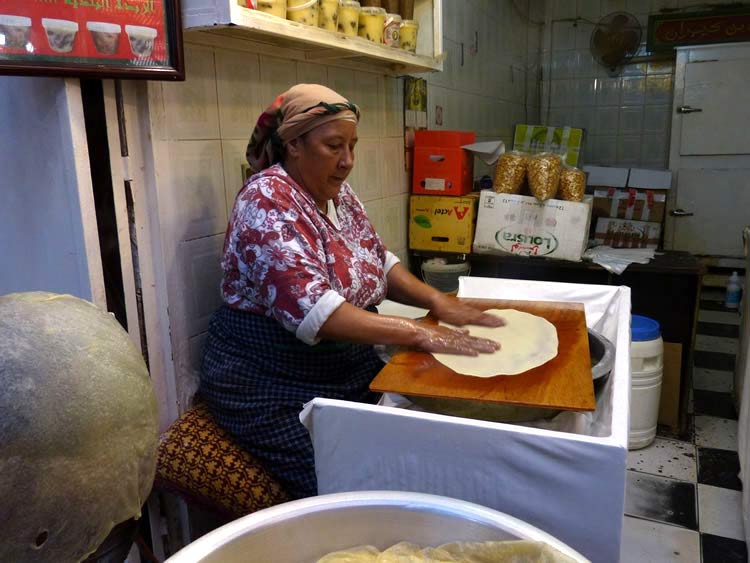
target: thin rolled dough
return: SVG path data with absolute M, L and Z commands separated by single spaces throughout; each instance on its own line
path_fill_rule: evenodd
M 558 350 L 558 342 L 557 331 L 554 325 L 542 317 L 511 309 L 490 309 L 485 312 L 504 318 L 507 324 L 500 327 L 489 327 L 470 325 L 463 327 L 473 336 L 494 340 L 501 344 L 500 350 L 490 354 L 481 354 L 473 356 L 439 353 L 433 354 L 436 359 L 457 373 L 484 378 L 502 375 L 517 375 L 544 364 L 557 356 Z M 454 327 L 441 321 L 442 325 Z

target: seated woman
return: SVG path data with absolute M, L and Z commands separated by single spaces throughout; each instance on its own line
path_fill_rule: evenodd
M 387 249 L 369 221 L 362 204 L 345 180 L 353 167 L 359 111 L 356 105 L 324 86 L 300 84 L 280 95 L 258 120 L 247 150 L 248 162 L 258 173 L 251 177 L 237 195 L 225 239 L 222 290 L 224 304 L 212 317 L 204 356 L 200 392 L 217 421 L 297 498 L 317 494 L 312 443 L 307 431 L 297 418 L 304 404 L 317 396 L 373 403 L 379 398 L 367 386 L 384 365 L 374 351 L 373 344 L 409 345 L 427 351 L 476 355 L 497 350 L 496 342 L 474 338 L 462 331 L 379 314 L 375 307 L 385 298 L 428 309 L 438 318 L 454 325 L 477 324 L 496 326 L 503 321 L 467 306 L 416 279 Z

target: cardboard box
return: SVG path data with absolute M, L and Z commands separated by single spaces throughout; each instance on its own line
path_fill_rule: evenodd
M 671 184 L 671 172 L 662 170 L 630 169 L 610 167 L 584 167 L 588 174 L 587 185 L 594 188 L 594 203 L 593 214 L 594 218 L 605 217 L 661 223 L 665 216 L 667 192 Z
M 464 150 L 460 146 L 474 143 L 476 135 L 472 132 L 450 131 L 424 131 L 415 131 L 414 160 L 414 167 L 412 189 L 413 194 L 446 195 L 460 196 L 470 193 L 473 187 L 473 168 L 474 156 L 468 151 Z
M 581 162 L 580 154 L 583 148 L 584 130 L 579 128 L 523 124 L 516 124 L 512 149 L 531 153 L 550 152 L 560 155 L 566 164 L 573 166 L 580 166 Z
M 530 256 L 542 256 L 557 259 L 579 261 L 587 245 L 589 228 L 591 217 L 591 197 L 586 197 L 583 202 L 573 202 L 558 200 L 548 200 L 542 203 L 533 197 L 482 191 L 479 204 L 477 224 L 473 247 L 474 252 L 489 254 L 497 253 Z
M 475 193 L 463 197 L 412 195 L 410 199 L 409 232 L 409 248 L 415 250 L 428 250 L 444 252 L 471 253 L 472 243 L 477 214 L 476 212 L 479 195 Z
M 584 166 L 583 169 L 587 174 L 587 186 L 595 188 L 626 188 L 630 169 L 626 168 L 599 166 Z
M 599 217 L 596 222 L 595 237 L 595 243 L 611 246 L 615 248 L 658 248 L 661 234 L 661 224 L 653 222 L 633 221 L 629 220 Z
M 682 345 L 678 343 L 674 343 L 664 342 L 663 375 L 659 407 L 658 419 L 658 423 L 664 425 L 668 426 L 674 431 L 678 431 L 680 425 L 679 421 L 681 381 Z
M 655 170 L 631 168 L 629 174 L 628 183 L 628 187 L 647 190 L 668 190 L 671 188 L 672 174 L 670 170 Z
M 660 223 L 664 221 L 666 205 L 666 191 L 642 190 L 631 188 L 624 190 L 618 190 L 614 188 L 596 188 L 594 192 L 594 204 L 593 215 L 597 218 L 615 218 Z

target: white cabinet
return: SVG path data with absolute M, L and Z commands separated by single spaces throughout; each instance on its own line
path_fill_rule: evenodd
M 194 43 L 253 51 L 283 58 L 374 70 L 391 75 L 436 71 L 442 70 L 443 60 L 441 1 L 415 0 L 414 18 L 419 24 L 417 54 L 383 45 L 376 44 L 360 37 L 351 37 L 279 18 L 259 11 L 240 6 L 236 0 L 182 0 L 183 25 L 187 40 Z

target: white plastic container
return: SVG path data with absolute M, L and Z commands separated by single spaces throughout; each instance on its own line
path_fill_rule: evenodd
M 725 307 L 731 309 L 738 309 L 740 304 L 741 288 L 739 280 L 738 273 L 734 271 L 727 283 L 725 297 Z
M 643 316 L 633 315 L 631 325 L 631 384 L 629 441 L 628 446 L 629 450 L 645 448 L 655 440 L 663 373 L 663 341 L 661 337 L 660 326 L 657 321 Z

